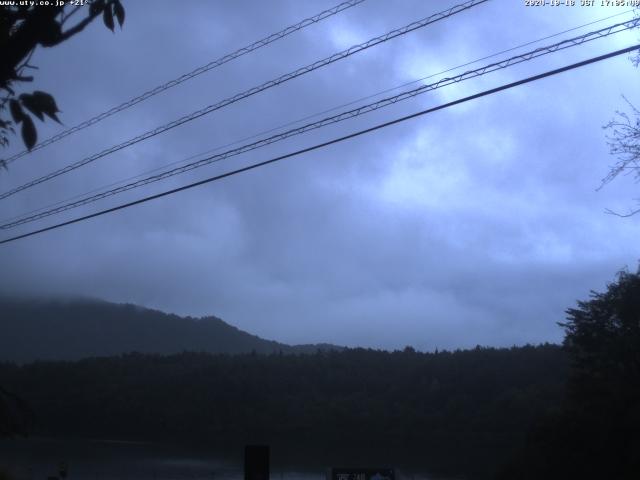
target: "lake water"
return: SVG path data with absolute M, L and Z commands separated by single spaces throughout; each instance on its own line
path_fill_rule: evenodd
M 0 439 L 0 465 L 10 472 L 10 480 L 46 480 L 51 476 L 57 476 L 61 463 L 67 464 L 68 480 L 240 480 L 244 478 L 241 452 L 234 458 L 217 455 L 213 452 L 199 451 L 180 446 L 140 442 L 93 440 L 68 440 L 32 438 L 28 439 Z M 327 468 L 320 466 L 293 466 L 284 467 L 272 466 L 270 480 L 327 480 Z M 438 477 L 416 471 L 396 470 L 396 480 L 453 480 L 452 477 Z

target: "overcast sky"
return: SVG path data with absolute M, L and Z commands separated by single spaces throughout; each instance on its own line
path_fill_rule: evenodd
M 139 206 L 0 247 L 0 291 L 7 294 L 92 296 L 192 316 L 215 315 L 248 332 L 289 343 L 329 342 L 378 348 L 453 348 L 486 345 L 500 346 L 561 340 L 564 310 L 607 284 L 622 267 L 636 271 L 639 255 L 640 216 L 624 219 L 603 213 L 608 208 L 622 212 L 634 206 L 640 186 L 629 175 L 596 192 L 614 159 L 608 153 L 603 125 L 626 106 L 621 94 L 640 106 L 640 73 L 626 55 L 428 115 L 330 147 Z M 565 30 L 628 10 L 610 7 L 525 7 L 524 1 L 494 0 L 254 96 L 0 202 L 2 220 L 95 189 L 333 107 Z M 126 24 L 113 35 L 100 21 L 61 46 L 35 52 L 32 63 L 39 67 L 33 87 L 54 94 L 68 127 L 247 44 L 334 5 L 338 1 L 161 1 L 125 1 Z M 459 3 L 455 1 L 370 0 L 212 71 L 14 163 L 0 177 L 2 192 L 186 114 L 378 35 Z M 424 95 L 387 109 L 305 135 L 2 234 L 3 238 L 259 161 L 505 83 L 637 43 L 640 31 L 619 34 Z M 633 17 L 627 14 L 423 81 L 427 82 Z M 51 121 L 37 125 L 42 139 L 63 129 Z M 5 156 L 20 150 L 21 142 L 15 137 Z

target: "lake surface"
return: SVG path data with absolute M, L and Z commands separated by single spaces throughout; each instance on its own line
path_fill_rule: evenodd
M 68 440 L 37 438 L 23 439 L 0 439 L 0 465 L 9 471 L 13 480 L 46 480 L 51 476 L 58 476 L 61 462 L 67 465 L 68 475 L 67 480 L 154 480 L 240 480 L 244 478 L 241 452 L 234 458 L 202 450 L 172 445 L 141 442 L 97 440 Z M 271 480 L 327 480 L 326 467 L 316 466 L 295 465 L 286 467 L 272 466 Z M 454 480 L 454 477 L 439 477 L 415 470 L 400 470 L 396 469 L 396 480 Z

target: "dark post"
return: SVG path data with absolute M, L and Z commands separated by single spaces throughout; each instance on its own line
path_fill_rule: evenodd
M 59 464 L 59 477 L 63 480 L 67 478 L 68 472 L 68 466 L 66 462 L 62 460 Z
M 269 480 L 270 476 L 269 455 L 269 446 L 261 445 L 249 445 L 245 447 L 245 459 L 244 463 L 245 477 L 244 475 L 245 480 Z

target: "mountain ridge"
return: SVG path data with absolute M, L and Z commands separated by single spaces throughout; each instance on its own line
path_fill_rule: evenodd
M 262 338 L 242 330 L 212 315 L 199 318 L 185 317 L 127 303 L 114 303 L 98 299 L 78 298 L 66 298 L 0 298 L 0 361 L 11 361 L 25 363 L 40 360 L 77 360 L 83 358 L 119 355 L 134 352 L 142 353 L 169 354 L 185 351 L 236 354 L 256 352 L 261 354 L 280 353 L 297 354 L 314 353 L 318 350 L 340 350 L 344 347 L 324 343 L 318 344 L 291 345 Z

